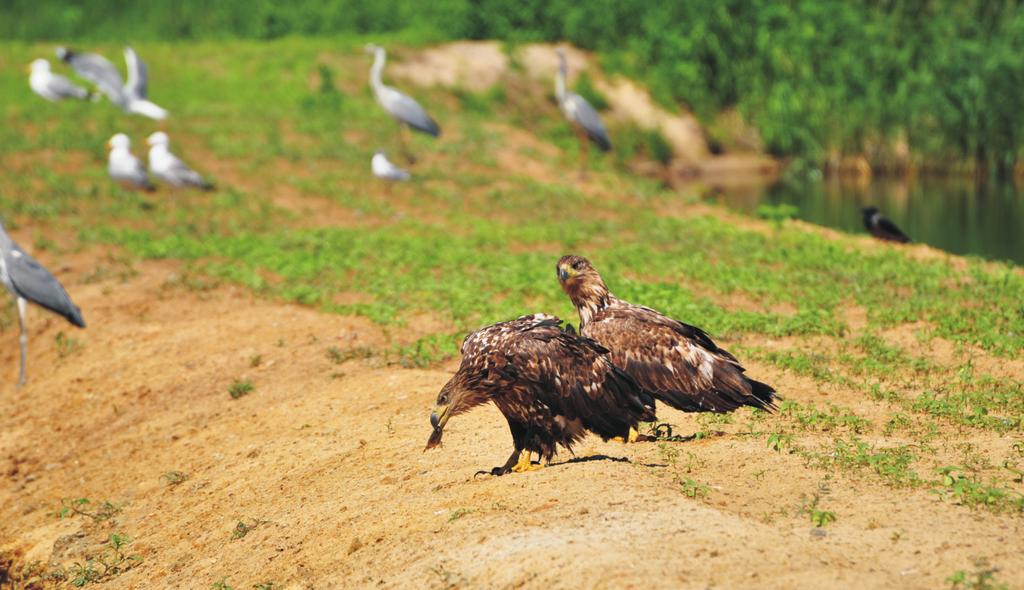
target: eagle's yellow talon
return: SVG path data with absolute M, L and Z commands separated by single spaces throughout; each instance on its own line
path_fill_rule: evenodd
M 627 440 L 626 442 L 631 443 L 635 443 L 639 439 L 639 432 L 635 428 L 631 427 L 629 429 Z
M 539 470 L 543 468 L 542 464 L 538 462 L 535 466 L 531 461 L 532 452 L 526 451 L 521 454 L 517 463 L 513 466 L 512 471 L 518 473 Z

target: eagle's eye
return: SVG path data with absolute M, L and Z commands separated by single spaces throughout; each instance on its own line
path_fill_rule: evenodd
M 438 403 L 441 405 L 447 405 L 448 403 L 448 395 L 446 394 L 441 394 L 438 399 Z
M 584 265 L 582 261 L 577 261 L 573 264 L 573 268 L 578 271 L 578 270 L 582 270 Z

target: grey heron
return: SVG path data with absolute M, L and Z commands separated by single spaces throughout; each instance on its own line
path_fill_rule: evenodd
M 108 161 L 108 172 L 110 177 L 121 185 L 148 191 L 155 190 L 141 161 L 130 152 L 130 139 L 124 133 L 117 133 L 106 143 L 110 150 Z
M 381 179 L 391 181 L 404 181 L 409 180 L 410 174 L 389 161 L 383 151 L 376 151 L 371 161 L 371 168 L 374 176 Z
M 49 62 L 45 59 L 40 58 L 33 61 L 30 67 L 29 85 L 34 92 L 48 101 L 54 102 L 68 98 L 87 100 L 93 96 L 91 92 L 74 84 L 67 78 L 61 75 L 53 73 Z
M 555 82 L 556 97 L 561 110 L 574 129 L 580 142 L 581 166 L 581 174 L 585 173 L 589 149 L 590 140 L 602 151 L 608 151 L 613 148 L 606 129 L 597 112 L 582 96 L 567 90 L 567 81 L 568 69 L 566 55 L 564 49 L 560 47 L 555 50 L 560 61 L 559 69 Z
M 125 48 L 125 58 L 128 69 L 129 83 L 125 84 L 120 73 L 112 63 L 101 55 L 76 51 L 63 47 L 58 47 L 56 53 L 59 58 L 70 65 L 80 76 L 96 85 L 99 90 L 114 104 L 126 112 L 140 115 L 159 120 L 166 118 L 168 112 L 147 99 L 148 74 L 146 66 L 130 47 Z
M 863 221 L 865 228 L 875 237 L 884 241 L 891 241 L 901 243 L 908 243 L 912 240 L 890 220 L 883 216 L 875 206 L 862 208 Z
M 401 128 L 403 147 L 405 143 L 404 131 L 407 127 L 426 134 L 436 137 L 440 136 L 440 128 L 417 101 L 394 88 L 383 84 L 381 77 L 386 60 L 386 53 L 384 48 L 372 44 L 366 45 L 366 52 L 374 54 L 374 61 L 370 73 L 370 83 L 377 101 L 386 112 L 399 122 Z
M 25 384 L 26 376 L 27 334 L 26 313 L 27 303 L 31 302 L 59 315 L 77 327 L 84 328 L 85 323 L 80 310 L 71 300 L 66 291 L 53 275 L 20 248 L 10 237 L 0 221 L 0 281 L 15 298 L 17 303 L 20 331 L 19 338 L 20 358 L 18 388 Z
M 199 174 L 192 170 L 181 160 L 169 151 L 170 140 L 166 133 L 159 131 L 152 134 L 146 139 L 150 148 L 148 156 L 149 162 L 149 171 L 158 179 L 175 187 L 195 187 L 205 190 L 211 190 L 215 187 Z

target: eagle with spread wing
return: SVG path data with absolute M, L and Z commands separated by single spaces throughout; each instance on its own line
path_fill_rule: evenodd
M 611 363 L 605 348 L 588 338 L 564 331 L 559 318 L 543 314 L 535 314 L 485 327 L 468 335 L 461 346 L 462 360 L 458 371 L 441 389 L 430 418 L 433 429 L 425 450 L 440 444 L 445 426 L 451 418 L 484 403 L 493 402 L 507 419 L 515 448 L 504 465 L 492 469 L 490 473 L 497 475 L 540 468 L 531 464 L 532 452 L 548 462 L 555 453 L 557 444 L 569 449 L 589 431 L 607 439 L 621 436 L 640 422 L 654 420 L 654 399 L 642 391 L 630 377 Z
M 580 333 L 608 349 L 612 363 L 635 380 L 640 387 L 658 400 L 684 412 L 707 412 L 726 413 L 743 406 L 750 406 L 768 411 L 774 410 L 776 393 L 770 385 L 746 377 L 744 368 L 732 354 L 716 345 L 704 330 L 668 317 L 652 309 L 623 301 L 611 293 L 600 275 L 586 258 L 568 254 L 558 261 L 557 268 L 559 282 L 577 310 L 580 320 Z M 635 441 L 636 433 L 630 429 L 629 438 Z

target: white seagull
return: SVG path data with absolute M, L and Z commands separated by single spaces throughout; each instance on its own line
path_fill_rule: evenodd
M 30 70 L 29 85 L 34 92 L 48 101 L 55 102 L 68 98 L 87 100 L 92 97 L 92 93 L 85 89 L 74 84 L 67 78 L 61 75 L 52 73 L 50 64 L 46 59 L 38 58 L 31 63 Z
M 383 151 L 377 151 L 372 158 L 371 163 L 372 173 L 378 178 L 390 181 L 406 181 L 410 179 L 410 174 L 389 161 Z
M 124 83 L 120 73 L 110 61 L 98 54 L 79 52 L 60 46 L 56 51 L 57 56 L 72 67 L 79 75 L 93 83 L 114 104 L 126 112 L 141 115 L 158 120 L 166 118 L 168 114 L 166 110 L 148 100 L 148 71 L 146 66 L 130 47 L 125 48 L 125 56 L 128 72 L 128 84 Z
M 109 140 L 107 145 L 110 149 L 108 164 L 108 172 L 111 178 L 123 186 L 150 191 L 156 190 L 154 186 L 150 181 L 142 162 L 130 152 L 130 139 L 124 133 L 118 133 Z
M 196 172 L 192 170 L 182 161 L 169 151 L 169 138 L 166 133 L 157 131 L 148 137 L 147 142 L 150 147 L 149 154 L 149 171 L 158 179 L 175 187 L 196 187 L 205 190 L 213 190 L 213 185 L 205 180 Z

